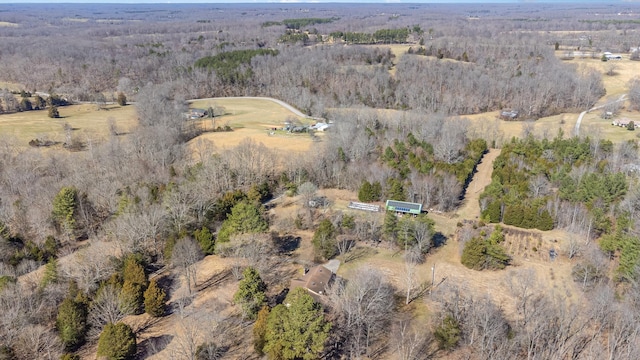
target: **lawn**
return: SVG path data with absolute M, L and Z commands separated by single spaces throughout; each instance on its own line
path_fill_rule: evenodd
M 19 145 L 27 145 L 30 140 L 37 138 L 41 138 L 64 143 L 65 137 L 64 124 L 68 123 L 72 128 L 75 134 L 85 134 L 95 140 L 105 138 L 109 135 L 108 119 L 113 118 L 119 132 L 127 133 L 137 124 L 135 107 L 130 105 L 123 107 L 112 105 L 102 110 L 97 110 L 96 105 L 84 104 L 80 105 L 73 105 L 59 108 L 60 118 L 56 119 L 48 118 L 48 110 L 22 112 L 0 115 L 0 133 L 16 140 Z

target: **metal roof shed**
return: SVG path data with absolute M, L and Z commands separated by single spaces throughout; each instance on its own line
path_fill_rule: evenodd
M 404 213 L 408 213 L 418 215 L 422 212 L 422 204 L 418 203 L 407 202 L 392 200 L 386 200 L 386 209 L 390 211 L 400 212 Z

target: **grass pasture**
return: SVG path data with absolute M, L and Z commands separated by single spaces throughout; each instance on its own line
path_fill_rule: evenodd
M 4 21 L 0 21 L 0 27 L 18 27 L 19 25 L 20 24 Z
M 109 136 L 108 119 L 113 118 L 119 131 L 125 133 L 130 131 L 136 124 L 137 117 L 135 107 L 131 105 L 123 107 L 112 105 L 102 110 L 97 110 L 96 105 L 88 104 L 66 106 L 58 108 L 61 118 L 55 119 L 49 118 L 47 110 L 21 112 L 0 115 L 0 134 L 16 140 L 19 145 L 27 145 L 30 140 L 37 138 L 41 138 L 64 143 L 65 137 L 64 124 L 68 123 L 74 130 L 74 134 L 83 133 L 95 140 Z
M 297 116 L 282 106 L 270 100 L 245 98 L 218 98 L 213 99 L 196 100 L 190 103 L 190 107 L 205 109 L 216 106 L 225 108 L 225 115 L 215 119 L 215 127 L 229 126 L 234 130 L 230 132 L 207 132 L 196 138 L 211 142 L 218 149 L 227 149 L 235 146 L 245 139 L 249 138 L 272 149 L 290 152 L 304 152 L 310 149 L 313 141 L 307 133 L 297 134 L 291 134 L 281 130 L 286 119 L 295 119 L 302 124 L 311 124 L 315 121 Z M 212 125 L 209 119 L 205 119 L 202 126 L 206 130 L 212 130 Z M 273 128 L 280 129 L 275 131 L 271 130 Z

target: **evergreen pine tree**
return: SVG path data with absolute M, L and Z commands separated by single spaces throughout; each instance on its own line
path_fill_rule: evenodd
M 144 293 L 144 304 L 145 312 L 153 317 L 162 317 L 165 313 L 166 292 L 158 286 L 154 278 L 153 280 L 151 280 L 147 289 Z
M 268 229 L 268 223 L 264 218 L 259 208 L 255 205 L 245 201 L 241 201 L 234 206 L 231 211 L 231 215 L 224 221 L 218 235 L 217 242 L 228 242 L 233 234 L 237 234 L 266 232 Z
M 76 211 L 77 201 L 77 190 L 73 187 L 63 187 L 53 199 L 53 204 L 52 217 L 60 226 L 66 226 L 72 230 L 75 226 L 75 220 L 74 215 Z
M 143 267 L 133 254 L 125 258 L 122 274 L 123 281 L 121 295 L 121 300 L 125 306 L 124 308 L 128 308 L 133 309 L 134 314 L 140 313 L 144 299 L 144 292 L 148 284 L 148 280 Z
M 59 306 L 56 321 L 56 327 L 59 333 L 60 338 L 67 349 L 71 350 L 75 349 L 84 342 L 86 330 L 87 310 L 85 304 L 71 297 L 66 297 Z
M 234 301 L 241 304 L 243 310 L 244 316 L 250 319 L 255 319 L 256 316 L 259 310 L 266 302 L 266 297 L 265 293 L 266 289 L 266 285 L 261 278 L 257 270 L 252 267 L 247 267 L 243 272 L 243 279 L 240 281 L 238 290 L 234 296 Z
M 253 326 L 254 350 L 260 355 L 264 354 L 263 350 L 266 342 L 265 338 L 267 329 L 267 321 L 270 311 L 269 307 L 266 305 L 258 312 L 256 321 Z
M 134 359 L 137 348 L 136 343 L 136 336 L 130 327 L 126 324 L 121 322 L 116 324 L 108 323 L 104 328 L 99 338 L 97 352 L 97 356 L 103 356 L 110 360 L 121 360 Z
M 272 359 L 292 360 L 296 359 L 313 360 L 320 358 L 329 335 L 332 324 L 326 321 L 321 307 L 303 288 L 295 288 L 285 299 L 286 306 L 282 304 L 275 307 L 268 315 L 264 351 Z
M 395 242 L 398 234 L 398 221 L 397 217 L 393 211 L 387 211 L 384 218 L 383 227 L 383 235 L 386 237 L 387 241 Z
M 365 180 L 362 183 L 358 192 L 358 200 L 362 202 L 368 202 L 373 201 L 372 194 L 372 184 Z
M 336 235 L 336 230 L 334 226 L 329 219 L 325 219 L 319 224 L 318 228 L 315 232 L 312 241 L 314 247 L 314 251 L 317 258 L 330 259 L 335 256 L 337 252 Z

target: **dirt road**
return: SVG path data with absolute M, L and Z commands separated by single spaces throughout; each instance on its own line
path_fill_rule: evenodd
M 493 167 L 493 163 L 502 150 L 498 149 L 490 149 L 488 153 L 486 153 L 477 167 L 477 171 L 474 175 L 473 179 L 467 188 L 464 199 L 464 202 L 457 213 L 459 218 L 466 219 L 474 219 L 479 218 L 480 214 L 479 200 L 479 196 L 486 186 L 490 185 Z

